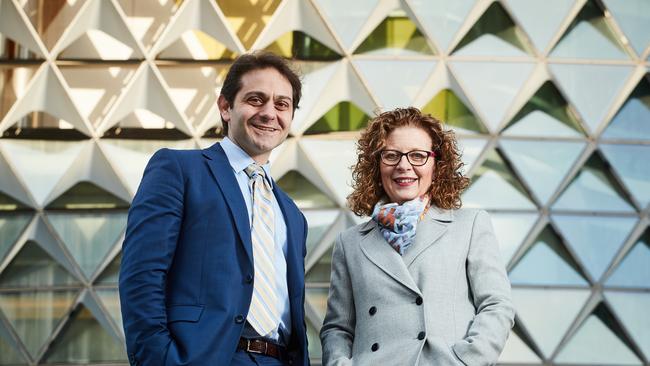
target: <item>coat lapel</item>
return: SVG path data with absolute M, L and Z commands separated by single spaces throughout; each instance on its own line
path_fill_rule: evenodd
M 360 245 L 362 251 L 369 260 L 394 279 L 414 292 L 421 295 L 420 289 L 418 288 L 410 274 L 402 258 L 385 240 L 375 222 L 371 220 L 359 229 L 367 234 L 362 239 Z
M 287 266 L 287 281 L 290 298 L 301 292 L 304 281 L 304 270 L 301 266 L 302 245 L 300 243 L 301 238 L 297 237 L 296 231 L 297 225 L 302 226 L 303 222 L 296 222 L 296 220 L 291 220 L 291 217 L 287 211 L 290 207 L 287 201 L 288 197 L 284 194 L 274 182 L 273 189 L 274 194 L 283 215 L 287 229 L 287 254 L 286 258 Z
M 210 148 L 203 150 L 203 154 L 214 177 L 217 183 L 224 195 L 225 200 L 233 215 L 235 221 L 235 225 L 246 253 L 251 264 L 253 264 L 250 223 L 245 202 L 240 189 L 224 151 L 217 143 L 210 147 Z
M 446 224 L 453 220 L 452 212 L 448 210 L 443 210 L 432 206 L 425 216 L 423 220 L 419 222 L 416 233 L 415 242 L 405 253 L 403 259 L 407 267 L 410 267 L 417 257 L 439 240 L 447 230 Z

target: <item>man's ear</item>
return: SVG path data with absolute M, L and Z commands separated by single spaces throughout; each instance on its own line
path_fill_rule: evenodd
M 217 102 L 221 117 L 223 122 L 226 123 L 230 121 L 230 112 L 231 108 L 230 104 L 223 95 L 219 95 Z

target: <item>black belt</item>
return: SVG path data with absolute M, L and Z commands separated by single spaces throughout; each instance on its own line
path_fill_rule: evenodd
M 285 351 L 283 347 L 276 344 L 259 339 L 254 339 L 240 338 L 237 347 L 238 350 L 243 350 L 250 353 L 262 354 L 279 359 L 283 359 L 285 355 Z

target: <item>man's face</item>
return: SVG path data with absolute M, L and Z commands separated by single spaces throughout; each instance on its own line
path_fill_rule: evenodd
M 232 106 L 222 95 L 218 100 L 218 104 L 222 118 L 228 125 L 228 137 L 245 151 L 258 163 L 266 163 L 272 150 L 283 142 L 287 137 L 293 116 L 293 89 L 288 80 L 274 68 L 252 70 L 241 77 L 241 87 L 236 95 Z

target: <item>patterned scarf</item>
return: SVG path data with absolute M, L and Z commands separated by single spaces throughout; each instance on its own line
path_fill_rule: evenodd
M 426 195 L 401 204 L 393 203 L 385 204 L 381 201 L 376 204 L 372 214 L 372 219 L 378 223 L 381 232 L 386 240 L 400 255 L 404 255 L 405 251 L 414 242 L 417 224 L 424 216 L 428 210 L 430 201 Z

